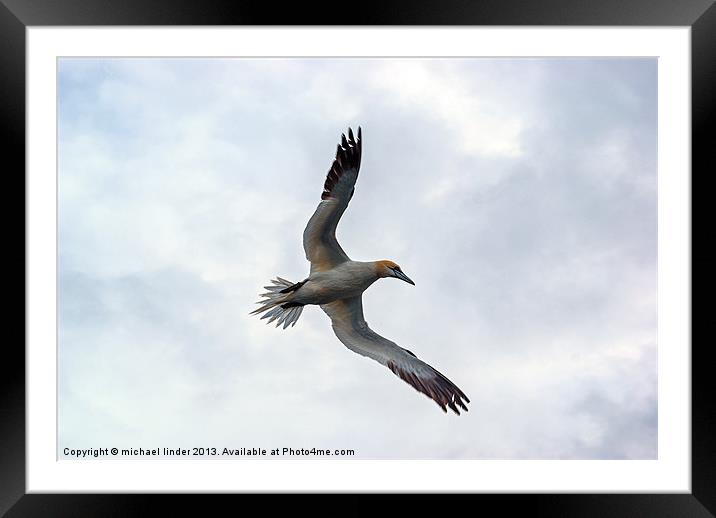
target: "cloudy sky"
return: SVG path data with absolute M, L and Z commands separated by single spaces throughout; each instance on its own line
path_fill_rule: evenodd
M 641 459 L 657 457 L 656 285 L 657 203 L 656 130 L 657 61 L 653 59 L 61 59 L 59 66 L 59 447 L 240 447 L 353 448 L 358 458 Z M 341 132 L 363 126 L 364 154 L 356 192 L 337 232 L 344 249 L 355 260 L 393 259 L 416 283 L 416 287 L 391 279 L 378 282 L 364 295 L 365 316 L 373 329 L 417 354 L 452 379 L 472 400 L 467 415 L 448 415 L 381 365 L 347 350 L 333 334 L 328 318 L 319 308 L 306 308 L 297 325 L 285 332 L 248 315 L 267 280 L 278 275 L 297 282 L 309 273 L 300 235 L 316 205 Z

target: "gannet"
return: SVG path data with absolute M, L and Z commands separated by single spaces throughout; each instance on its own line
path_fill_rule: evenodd
M 261 296 L 260 307 L 250 314 L 266 313 L 260 319 L 268 318 L 267 324 L 276 321 L 276 328 L 283 323 L 283 329 L 295 325 L 306 305 L 318 305 L 330 317 L 335 335 L 348 349 L 379 362 L 416 389 L 432 399 L 447 413 L 446 406 L 459 415 L 458 406 L 467 412 L 468 397 L 445 376 L 407 350 L 371 330 L 363 315 L 362 293 L 380 278 L 395 278 L 416 285 L 395 262 L 387 260 L 364 262 L 351 260 L 339 244 L 335 234 L 337 225 L 353 195 L 360 167 L 362 151 L 362 132 L 359 126 L 356 140 L 350 127 L 347 138 L 343 133 L 334 160 L 326 178 L 320 202 L 303 233 L 303 242 L 306 258 L 311 264 L 309 277 L 295 284 L 278 276 Z

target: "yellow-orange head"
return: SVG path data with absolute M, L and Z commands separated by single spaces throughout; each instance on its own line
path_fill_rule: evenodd
M 402 270 L 395 262 L 388 260 L 375 261 L 376 268 L 376 272 L 379 278 L 392 277 L 400 279 L 413 285 L 415 284 Z

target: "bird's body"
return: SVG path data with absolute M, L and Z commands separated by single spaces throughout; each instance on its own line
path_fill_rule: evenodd
M 416 389 L 431 398 L 445 411 L 447 406 L 459 415 L 458 406 L 466 411 L 469 400 L 461 390 L 431 366 L 418 359 L 414 354 L 371 330 L 364 318 L 362 303 L 362 293 L 380 278 L 393 277 L 414 284 L 396 263 L 386 260 L 364 262 L 351 260 L 338 243 L 335 234 L 338 222 L 353 195 L 362 156 L 361 128 L 356 141 L 350 128 L 348 138 L 343 135 L 332 166 L 327 176 L 319 205 L 304 230 L 303 241 L 306 257 L 311 263 L 310 275 L 301 282 L 294 283 L 278 277 L 262 296 L 261 306 L 251 314 L 265 313 L 261 318 L 268 318 L 269 323 L 275 320 L 285 328 L 296 323 L 305 305 L 319 305 L 330 318 L 335 335 L 352 351 L 378 361 Z
M 292 293 L 289 302 L 294 302 L 306 305 L 310 304 L 319 305 L 326 304 L 338 300 L 361 295 L 369 286 L 379 279 L 375 262 L 362 262 L 349 260 L 330 269 L 311 273 L 302 286 Z

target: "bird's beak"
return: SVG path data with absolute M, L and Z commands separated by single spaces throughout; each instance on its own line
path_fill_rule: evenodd
M 406 275 L 401 271 L 397 270 L 394 270 L 395 277 L 400 279 L 412 285 L 416 284 Z

